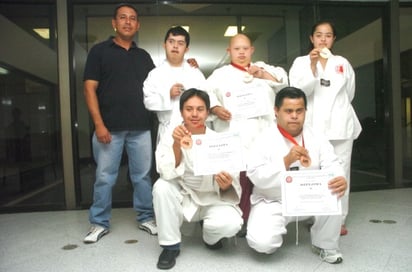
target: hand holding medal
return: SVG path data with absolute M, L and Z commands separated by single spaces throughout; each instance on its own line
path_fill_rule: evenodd
M 185 149 L 190 149 L 192 146 L 192 140 L 190 136 L 191 135 L 186 135 L 182 137 L 180 141 L 180 146 Z
M 191 133 L 183 124 L 178 126 L 173 130 L 173 134 L 172 136 L 176 144 L 177 144 L 181 145 L 179 146 L 185 149 L 189 149 L 193 146 L 192 145 Z
M 325 47 L 321 49 L 319 53 L 320 57 L 322 57 L 324 59 L 329 59 L 327 58 L 331 57 L 332 54 L 330 50 L 326 47 Z
M 304 156 L 303 154 L 300 158 L 300 162 L 302 166 L 306 168 L 310 166 L 311 164 L 311 160 L 309 156 Z
M 299 147 L 299 149 L 294 147 L 295 148 L 292 148 L 290 153 L 292 154 L 293 152 L 293 160 L 299 160 L 301 165 L 306 168 L 310 166 L 311 165 L 311 161 L 310 157 L 305 148 L 304 139 L 302 133 L 302 146 L 299 146 L 299 145 L 293 137 L 293 136 L 288 133 L 288 132 L 278 125 L 277 127 L 282 135 L 291 142 L 297 147 Z

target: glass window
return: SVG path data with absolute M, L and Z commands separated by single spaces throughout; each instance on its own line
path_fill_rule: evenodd
M 354 69 L 356 77 L 356 93 L 352 104 L 362 125 L 362 132 L 354 142 L 352 156 L 351 181 L 351 190 L 358 190 L 380 186 L 388 186 L 386 160 L 388 150 L 386 136 L 384 132 L 384 108 L 388 106 L 385 101 L 383 57 L 382 28 L 382 7 L 369 4 L 355 7 L 338 5 L 328 6 L 320 6 L 319 15 L 321 19 L 334 21 L 337 35 L 334 47 L 335 53 L 348 59 Z
M 0 34 L 8 39 L 2 39 L 2 50 L 0 50 L 0 166 L 0 210 L 32 209 L 56 206 L 64 207 L 64 194 L 61 171 L 60 121 L 57 78 L 57 57 L 55 48 L 56 40 L 55 35 L 45 35 L 55 32 L 55 5 L 28 5 L 0 4 Z M 43 29 L 40 35 L 35 29 Z
M 401 64 L 401 77 L 402 99 L 402 113 L 403 159 L 403 176 L 405 182 L 412 183 L 412 39 L 410 33 L 412 33 L 412 24 L 410 23 L 412 19 L 412 8 L 400 8 L 400 48 L 401 54 L 400 58 Z

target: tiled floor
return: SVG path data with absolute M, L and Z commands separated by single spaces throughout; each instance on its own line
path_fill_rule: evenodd
M 348 221 L 349 234 L 341 238 L 341 249 L 344 256 L 344 263 L 336 265 L 323 263 L 310 250 L 309 236 L 304 222 L 299 225 L 299 245 L 295 245 L 295 225 L 290 223 L 283 247 L 273 255 L 264 255 L 258 254 L 249 249 L 244 238 L 227 240 L 222 250 L 212 251 L 205 248 L 197 224 L 192 236 L 184 236 L 181 252 L 176 265 L 171 271 L 345 271 L 412 271 L 412 188 L 403 189 L 361 192 L 352 193 Z M 137 229 L 132 208 L 113 210 L 112 226 L 111 233 L 101 239 L 97 244 L 84 245 L 82 239 L 88 227 L 86 210 L 76 211 L 0 214 L 0 272 L 67 271 L 145 271 L 156 271 L 156 262 L 161 250 L 157 242 L 157 238 Z M 370 222 L 375 219 L 378 223 Z

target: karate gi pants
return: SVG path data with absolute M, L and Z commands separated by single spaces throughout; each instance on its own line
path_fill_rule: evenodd
M 347 188 L 344 195 L 341 200 L 342 202 L 342 220 L 341 225 L 345 224 L 346 218 L 348 214 L 349 204 L 350 185 L 351 163 L 351 159 L 353 144 L 353 140 L 330 140 L 330 143 L 333 145 L 335 153 L 341 161 L 345 173 L 345 177 L 347 181 Z
M 288 223 L 296 221 L 296 217 L 286 217 L 282 216 L 282 207 L 280 202 L 273 202 L 269 203 L 261 201 L 251 207 L 251 211 L 248 222 L 246 239 L 249 246 L 258 252 L 269 254 L 274 253 L 283 244 L 283 235 L 287 233 L 286 227 Z M 339 244 L 341 221 L 341 215 L 329 216 L 299 217 L 298 220 L 304 220 L 309 218 L 313 218 L 314 222 L 310 230 L 312 245 L 324 249 L 339 249 Z
M 191 196 L 181 194 L 182 187 L 175 181 L 167 181 L 160 178 L 155 183 L 153 189 L 153 201 L 157 225 L 159 245 L 166 246 L 174 245 L 181 242 L 181 233 L 180 228 L 184 219 L 184 209 L 186 208 L 183 203 L 188 203 L 183 199 Z M 211 245 L 216 243 L 221 239 L 235 236 L 241 228 L 243 220 L 239 211 L 232 205 L 217 203 L 218 204 L 207 206 L 198 206 L 190 222 L 195 222 L 203 220 L 203 239 L 206 243 Z

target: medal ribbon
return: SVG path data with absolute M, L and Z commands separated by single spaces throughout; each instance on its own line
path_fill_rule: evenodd
M 240 70 L 248 72 L 246 71 L 248 70 L 244 67 L 236 64 L 232 62 L 230 64 L 234 67 Z M 248 64 L 247 66 L 249 69 L 250 65 L 250 64 Z
M 281 134 L 290 141 L 294 144 L 297 145 L 299 145 L 293 137 L 293 136 L 288 133 L 288 132 L 278 125 L 277 126 Z M 305 147 L 303 135 L 302 133 L 302 146 Z

